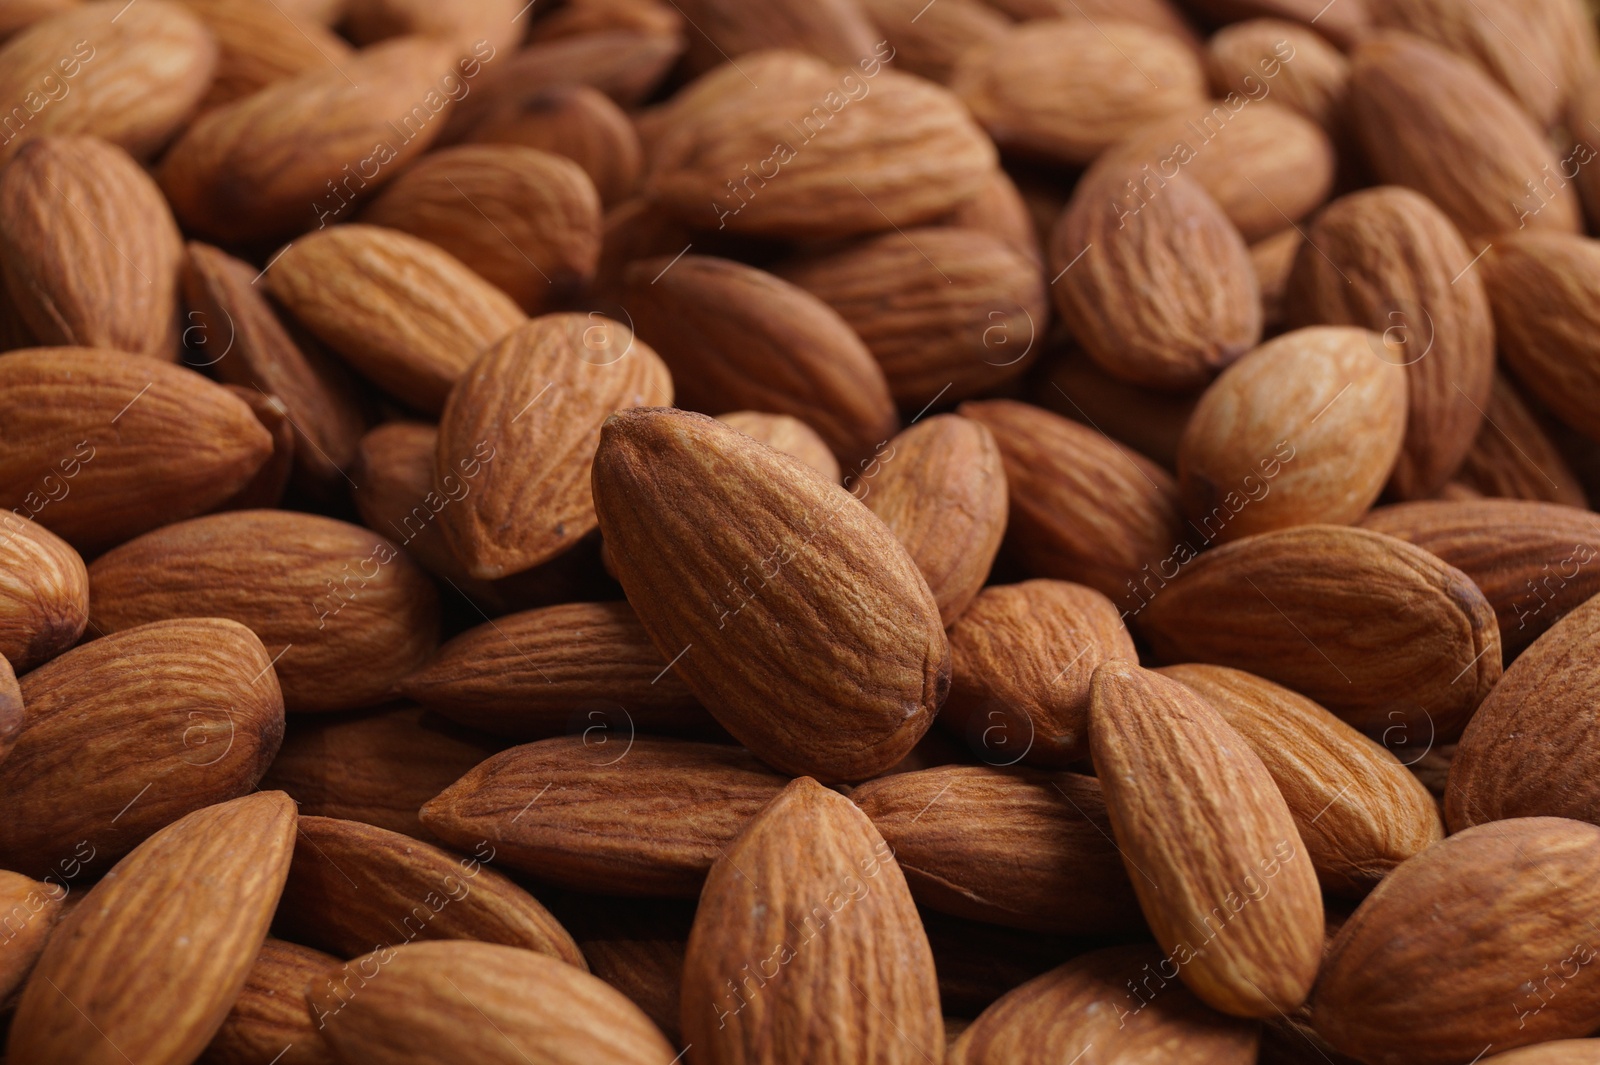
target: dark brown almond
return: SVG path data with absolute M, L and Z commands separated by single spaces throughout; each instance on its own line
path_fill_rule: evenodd
M 304 996 L 305 988 L 340 963 L 336 958 L 310 948 L 268 937 L 251 967 L 239 996 L 198 1062 L 203 1065 L 336 1065 L 336 1059 L 316 1028 Z
M 1556 503 L 1583 508 L 1589 505 L 1582 485 L 1525 400 L 1507 378 L 1497 371 L 1494 375 L 1483 424 L 1458 473 L 1458 482 L 1486 496 Z
M 15 1006 L 15 999 L 44 949 L 57 921 L 61 916 L 68 889 L 59 883 L 44 883 L 15 872 L 0 871 L 0 912 L 3 916 L 4 941 L 0 950 L 0 1009 L 8 1010 Z
M 639 137 L 628 114 L 598 90 L 582 85 L 562 84 L 538 92 L 512 106 L 502 107 L 487 114 L 472 131 L 468 139 L 476 143 L 517 145 L 563 156 L 575 162 L 589 176 L 604 206 L 614 206 L 635 192 L 642 173 L 643 155 Z

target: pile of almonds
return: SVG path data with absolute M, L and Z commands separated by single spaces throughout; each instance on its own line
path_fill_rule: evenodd
M 0 1065 L 1346 1065 L 1600 1065 L 1600 515 L 1600 240 L 1600 42 L 1582 0 L 0 0 Z

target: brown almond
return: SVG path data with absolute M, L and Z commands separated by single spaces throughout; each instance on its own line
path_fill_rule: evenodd
M 1586 1039 L 1556 1040 L 1525 1047 L 1502 1054 L 1497 1054 L 1481 1059 L 1484 1065 L 1593 1065 L 1600 1060 L 1600 1039 Z
M 0 762 L 4 761 L 15 745 L 25 722 L 25 710 L 19 684 L 12 664 L 0 654 Z
M 859 4 L 851 0 L 773 0 L 757 10 L 739 0 L 681 0 L 683 17 L 692 25 L 708 27 L 703 32 L 691 32 L 687 63 L 696 71 L 709 69 L 746 53 L 779 48 L 801 50 L 843 66 L 874 55 L 874 46 L 882 44 Z
M 634 193 L 643 171 L 643 150 L 629 115 L 598 90 L 584 85 L 562 84 L 545 89 L 516 104 L 491 111 L 473 128 L 467 139 L 475 143 L 516 145 L 566 157 L 576 163 L 590 178 L 604 206 L 614 206 Z
M 598 89 L 624 109 L 639 106 L 659 88 L 685 51 L 685 39 L 683 31 L 656 26 L 622 26 L 533 42 L 484 69 L 486 81 L 456 108 L 445 136 L 447 142 L 471 129 L 482 116 L 505 104 L 521 102 L 557 85 L 582 85 Z
M 893 46 L 895 63 L 898 68 L 939 83 L 947 84 L 962 53 L 969 47 L 991 44 L 1005 34 L 1010 26 L 1009 20 L 992 6 L 979 0 L 953 0 L 918 11 L 918 0 L 862 0 L 861 6 L 878 31 Z
M 1263 307 L 1263 322 L 1265 331 L 1273 333 L 1281 332 L 1287 324 L 1286 300 L 1289 282 L 1298 253 L 1305 241 L 1300 229 L 1292 228 L 1266 238 L 1251 246 L 1250 253 L 1260 289 Z
M 40 525 L 17 513 L 0 515 L 0 571 L 8 576 L 0 588 L 0 653 L 14 669 L 26 673 L 75 645 L 85 630 L 89 607 L 87 570 L 80 556 L 70 545 Z
M 1248 98 L 1270 92 L 1274 102 L 1287 106 L 1321 125 L 1337 144 L 1345 144 L 1346 104 L 1350 66 L 1348 60 L 1317 28 L 1279 19 L 1263 18 L 1232 23 L 1215 33 L 1207 43 L 1207 67 L 1213 88 L 1223 97 L 1231 93 Z
M 336 1059 L 314 1024 L 304 994 L 306 987 L 340 962 L 330 955 L 268 936 L 250 969 L 243 987 L 222 1024 L 199 1059 L 199 1065 L 317 1065 L 336 1065 Z
M 4 914 L 5 949 L 0 952 L 0 1008 L 10 1009 L 46 945 L 57 921 L 61 916 L 68 889 L 58 883 L 44 883 L 15 872 L 0 871 L 0 913 Z
M 1514 385 L 1498 370 L 1494 375 L 1484 413 L 1484 423 L 1458 471 L 1457 481 L 1485 496 L 1564 504 L 1587 509 L 1588 502 L 1582 485 Z
M 226 385 L 225 388 L 245 403 L 272 438 L 273 445 L 271 455 L 251 479 L 219 509 L 230 510 L 278 507 L 282 501 L 294 468 L 296 438 L 286 405 L 278 397 L 244 386 Z
M 1267 17 L 1293 21 L 1311 25 L 1341 49 L 1347 49 L 1371 32 L 1373 22 L 1368 0 L 1355 0 L 1351 3 L 1340 3 L 1333 9 L 1319 9 L 1321 0 L 1189 0 L 1187 6 L 1203 17 L 1225 21 Z
M 957 207 L 944 221 L 949 226 L 985 232 L 998 237 L 1014 250 L 1042 268 L 1044 263 L 1040 233 L 1027 202 L 1015 181 L 1002 169 L 997 169 L 974 197 Z
M 826 443 L 819 434 L 799 418 L 783 414 L 773 414 L 746 410 L 717 415 L 718 420 L 759 441 L 805 463 L 829 481 L 839 482 L 842 473 L 839 463 Z
M 469 50 L 478 49 L 481 58 L 492 58 L 501 49 L 513 50 L 521 44 L 527 27 L 520 17 L 525 13 L 516 0 L 346 0 L 341 28 L 359 44 L 369 44 L 398 36 L 415 35 L 451 41 L 464 54 Z
M 1077 348 L 1049 352 L 1028 400 L 1047 410 L 1104 433 L 1111 440 L 1149 458 L 1165 471 L 1175 470 L 1178 442 L 1198 400 L 1198 393 L 1173 393 L 1138 387 L 1110 376 Z
M 679 1035 L 679 988 L 688 933 L 694 916 L 694 903 L 670 900 L 625 900 L 595 896 L 580 908 L 577 925 L 571 926 L 593 974 L 623 993 L 651 1018 L 675 1045 L 682 1044 Z M 573 921 L 570 910 L 563 920 Z
M 355 52 L 346 40 L 321 23 L 275 4 L 272 0 L 181 0 L 182 5 L 194 13 L 216 38 L 220 49 L 216 75 L 202 104 L 212 106 L 230 103 L 278 82 L 311 72 L 335 70 L 349 62 Z

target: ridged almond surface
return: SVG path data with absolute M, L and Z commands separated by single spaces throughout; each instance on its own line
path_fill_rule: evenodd
M 628 269 L 625 301 L 642 336 L 655 346 L 672 370 L 680 405 L 707 413 L 746 408 L 791 415 L 814 427 L 844 464 L 852 464 L 886 442 L 899 427 L 883 370 L 847 322 L 821 299 L 776 276 L 730 260 L 686 254 L 674 263 L 669 258 L 644 260 Z
M 1255 1062 L 1259 1033 L 1256 1024 L 1216 1014 L 1175 981 L 1171 961 L 1148 946 L 1120 946 L 1087 953 L 1007 993 L 960 1035 L 945 1058 L 946 1065 L 1005 1065 L 1025 1061 L 1080 1061 L 1093 1063 L 1138 1062 L 1144 1065 L 1248 1065 Z
M 9 1033 L 8 1061 L 21 1065 L 107 1065 L 137 1061 L 144 1065 L 183 1065 L 196 1058 L 223 1022 L 260 949 L 288 869 L 297 816 L 291 801 L 281 793 L 267 791 L 198 810 L 161 830 L 115 866 L 59 924 L 24 993 Z
M 333 68 L 314 69 L 207 112 L 192 124 L 165 155 L 157 176 L 186 232 L 220 243 L 279 238 L 349 220 L 353 203 L 392 177 L 431 143 L 445 125 L 446 88 L 468 84 L 460 79 L 477 59 L 456 60 L 454 45 L 438 40 L 405 37 L 360 51 Z
M 969 47 L 991 43 L 1005 34 L 1010 27 L 1010 21 L 992 6 L 980 0 L 950 0 L 922 11 L 917 0 L 862 0 L 861 6 L 879 32 L 893 46 L 896 67 L 946 85 L 961 54 Z
M 936 602 L 916 564 L 888 527 L 845 489 L 827 482 L 800 463 L 703 416 L 668 409 L 620 411 L 605 424 L 594 468 L 595 505 L 618 577 L 651 638 L 692 692 L 724 727 L 759 757 L 781 770 L 836 780 L 868 779 L 899 761 L 926 732 L 949 687 L 949 649 Z M 774 639 L 785 647 L 781 658 L 770 653 Z
M 1526 401 L 1506 377 L 1498 371 L 1494 374 L 1483 424 L 1458 473 L 1456 480 L 1486 496 L 1556 503 L 1583 508 L 1588 506 L 1584 488 Z
M 72 647 L 84 632 L 88 616 L 88 576 L 82 559 L 70 545 L 42 526 L 15 513 L 0 515 L 0 653 L 14 669 L 25 673 Z
M 892 438 L 891 453 L 860 472 L 853 490 L 908 549 L 938 602 L 943 623 L 948 629 L 981 591 L 1004 535 L 1007 515 L 1006 481 L 999 450 L 990 431 L 978 422 L 942 413 L 912 426 Z
M 1396 756 L 1304 696 L 1248 673 L 1221 666 L 1179 664 L 1158 671 L 1197 692 L 1241 734 L 1266 767 L 1288 805 L 1324 891 L 1345 896 L 1363 896 L 1396 866 L 1444 837 L 1436 801 Z
M 1500 636 L 1492 608 L 1469 576 L 1416 546 L 1375 532 L 1342 526 L 1308 525 L 1250 537 L 1202 554 L 1179 579 L 1158 590 L 1140 614 L 1138 627 L 1164 662 L 1193 661 L 1235 667 L 1282 684 L 1318 702 L 1349 723 L 1395 746 L 1453 740 L 1502 673 Z
M 636 191 L 643 169 L 643 148 L 630 116 L 600 91 L 587 86 L 567 84 L 553 86 L 521 101 L 490 111 L 472 129 L 467 139 L 473 143 L 516 145 L 562 156 L 576 163 L 588 176 L 603 205 L 611 206 L 623 201 Z
M 622 995 L 593 976 L 545 955 L 508 946 L 462 941 L 443 941 L 385 948 L 331 970 L 306 993 L 313 1016 L 342 1062 L 358 1061 L 372 1065 L 426 1065 L 445 1056 L 487 1065 L 632 1065 L 671 1060 L 675 1051 L 649 1019 Z
M 1141 932 L 1145 925 L 1126 870 L 1113 843 L 1100 783 L 1092 777 L 983 766 L 951 766 L 886 776 L 853 789 L 851 797 L 891 846 L 916 900 L 924 907 L 974 920 L 1034 931 L 1097 936 Z
M 944 221 L 946 225 L 985 232 L 1002 239 L 1006 244 L 1029 260 L 1042 267 L 1044 263 L 1040 234 L 1029 205 L 1018 186 L 1004 169 L 997 169 L 976 196 L 957 207 Z
M 0 266 L 11 299 L 39 344 L 106 348 L 175 361 L 178 344 L 175 293 L 183 249 L 181 236 L 157 185 L 127 153 L 104 141 L 87 137 L 44 137 L 29 141 L 0 174 Z
M 850 801 L 805 777 L 793 781 L 752 821 L 712 867 L 689 938 L 681 997 L 682 1033 L 694 1065 L 759 1062 L 775 1065 L 838 1065 L 866 1061 L 897 1065 L 935 1060 L 945 1041 L 932 953 L 904 877 L 883 837 Z
M 627 602 L 565 604 L 502 616 L 448 640 L 431 660 L 399 684 L 400 693 L 457 722 L 495 734 L 522 740 L 546 737 L 604 722 L 609 728 L 635 727 L 647 733 L 707 727 L 713 724 L 652 642 Z
M 718 420 L 771 447 L 803 462 L 829 481 L 839 481 L 842 474 L 839 462 L 821 436 L 801 419 L 788 415 L 745 410 L 731 412 L 717 416 Z
M 1275 18 L 1261 18 L 1232 23 L 1213 34 L 1207 43 L 1207 68 L 1213 88 L 1224 97 L 1231 92 L 1247 98 L 1269 93 L 1274 102 L 1288 107 L 1318 123 L 1341 148 L 1345 143 L 1349 62 L 1339 49 L 1315 27 Z
M 985 588 L 951 628 L 952 687 L 941 717 L 985 762 L 1004 765 L 1021 760 L 1034 765 L 1064 767 L 1087 757 L 1090 680 L 1099 664 L 1115 657 L 1134 661 L 1138 655 L 1116 607 L 1102 594 L 1089 587 L 1064 581 L 1042 579 Z
M 1178 479 L 1186 513 L 1204 541 L 1226 541 L 1281 528 L 1319 522 L 1339 524 L 1357 521 L 1378 498 L 1401 452 L 1407 428 L 1408 382 L 1378 333 L 1349 326 L 1320 326 L 1290 332 L 1265 343 L 1225 370 L 1202 396 L 1184 430 L 1178 453 Z
M 473 361 L 451 392 L 440 422 L 435 484 L 454 472 L 461 460 L 489 449 L 495 461 L 486 463 L 475 490 L 441 514 L 441 523 L 453 551 L 475 578 L 496 579 L 527 570 L 557 556 L 597 527 L 590 475 L 603 424 L 619 408 L 667 406 L 673 399 L 672 376 L 663 361 L 625 325 L 596 314 L 567 313 L 531 319 Z
M 64 902 L 69 890 L 59 883 L 42 883 L 16 872 L 0 871 L 0 913 L 4 914 L 4 949 L 0 951 L 0 1009 L 10 1009 L 37 961 L 43 952 L 56 923 L 62 915 Z
M 333 70 L 350 61 L 354 51 L 348 42 L 323 24 L 267 0 L 180 0 L 216 37 L 220 51 L 216 75 L 203 103 L 212 106 L 230 103 L 273 84 L 309 72 Z
M 1600 899 L 1600 827 L 1558 818 L 1524 818 L 1479 826 L 1454 835 L 1394 870 L 1360 906 L 1332 942 L 1313 1003 L 1312 1024 L 1335 1049 L 1375 1065 L 1440 1065 L 1471 1060 L 1489 1048 L 1502 1051 L 1533 1043 L 1590 1034 L 1600 1025 L 1600 972 L 1596 971 L 1591 921 Z
M 25 714 L 23 729 L 0 774 L 0 800 L 11 813 L 0 826 L 0 864 L 31 874 L 45 874 L 86 839 L 99 859 L 97 873 L 159 828 L 202 806 L 230 799 L 254 788 L 280 746 L 284 725 L 282 695 L 262 643 L 234 621 L 202 617 L 160 622 L 93 640 L 30 672 L 20 682 Z
M 499 943 L 544 953 L 582 969 L 588 968 L 570 935 L 535 898 L 486 864 L 494 857 L 494 848 L 484 843 L 460 855 L 383 828 L 335 818 L 302 816 L 293 859 L 275 922 L 287 937 L 345 957 L 422 940 L 465 939 Z
M 4 656 L 0 654 L 0 762 L 4 761 L 14 747 L 25 722 L 25 710 L 19 683 L 13 666 Z
M 151 533 L 102 556 L 90 567 L 91 622 L 100 632 L 113 632 L 146 622 L 201 613 L 232 618 L 250 627 L 268 647 L 291 710 L 340 710 L 375 704 L 436 647 L 439 626 L 437 593 L 423 572 L 391 542 L 360 527 L 315 515 L 285 511 L 247 510 L 194 519 Z
M 765 49 L 784 48 L 799 50 L 844 66 L 873 55 L 874 44 L 882 43 L 857 0 L 771 0 L 757 8 L 738 0 L 682 0 L 682 14 L 699 32 L 691 31 L 687 60 L 693 69 L 704 70 L 743 54 Z
M 782 789 L 786 780 L 737 747 L 676 740 L 591 734 L 550 739 L 510 749 L 483 762 L 424 807 L 421 820 L 430 831 L 454 846 L 469 849 L 487 839 L 503 864 L 572 890 L 615 895 L 695 897 L 712 863 L 754 815 Z
M 687 937 L 694 915 L 694 903 L 676 900 L 620 900 L 598 896 L 582 901 L 578 909 L 570 908 L 563 913 L 590 965 L 592 973 L 625 994 L 658 1025 L 669 1039 L 679 1046 L 679 988 Z
M 1323 947 L 1323 907 L 1316 877 L 1289 808 L 1269 772 L 1247 742 L 1210 704 L 1185 686 L 1124 660 L 1103 664 L 1094 675 L 1090 722 L 1093 756 L 1117 842 L 1151 929 L 1184 983 L 1211 1007 L 1241 1017 L 1270 1017 L 1298 1007 L 1310 993 Z
M 0 508 L 26 508 L 34 519 L 85 553 L 93 553 L 157 527 L 213 509 L 241 489 L 271 455 L 272 439 L 243 401 L 191 370 L 116 352 L 78 348 L 39 348 L 7 353 L 0 360 L 0 496 Z M 42 496 L 49 504 L 34 510 Z
M 1471 268 L 1473 255 L 1449 219 L 1424 196 L 1408 189 L 1387 187 L 1355 193 L 1337 200 L 1318 216 L 1298 254 L 1287 298 L 1289 321 L 1296 325 L 1356 325 L 1383 335 L 1377 358 L 1406 368 L 1408 403 L 1404 443 L 1390 479 L 1390 489 L 1402 499 L 1432 498 L 1458 468 L 1481 427 L 1496 364 L 1494 324 L 1480 272 Z
M 1183 431 L 1200 393 L 1173 393 L 1141 388 L 1112 377 L 1074 346 L 1047 355 L 1030 402 L 1086 426 L 1090 420 L 1112 441 L 1150 459 L 1164 471 L 1175 470 L 1177 447 Z
M 304 994 L 306 987 L 340 962 L 328 954 L 270 937 L 265 940 L 228 1015 L 199 1060 L 199 1065 L 336 1065 L 335 1057 L 314 1024 Z

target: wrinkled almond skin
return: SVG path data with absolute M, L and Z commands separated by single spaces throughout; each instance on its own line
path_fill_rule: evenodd
M 1525 400 L 1507 378 L 1497 371 L 1494 375 L 1484 414 L 1484 423 L 1458 471 L 1456 481 L 1486 496 L 1556 503 L 1587 509 L 1588 504 L 1584 488 Z
M 674 1044 L 679 1046 L 679 988 L 687 937 L 694 915 L 694 903 L 675 900 L 623 900 L 594 896 L 563 912 L 563 920 L 568 923 L 587 959 L 592 973 L 623 993 L 651 1018 Z
M 1117 842 L 1151 929 L 1185 984 L 1212 1008 L 1240 1017 L 1269 1017 L 1298 1007 L 1310 993 L 1323 947 L 1323 908 L 1316 877 L 1289 808 L 1265 766 L 1242 737 L 1208 702 L 1182 685 L 1124 660 L 1103 664 L 1094 675 L 1090 722 L 1093 756 Z
M 1600 1025 L 1600 975 L 1593 967 L 1591 917 L 1600 901 L 1600 827 L 1558 818 L 1525 818 L 1484 825 L 1460 832 L 1399 867 L 1363 903 L 1333 939 L 1313 1004 L 1312 1024 L 1335 1049 L 1376 1065 L 1437 1065 L 1470 1060 L 1491 1044 L 1497 1050 L 1587 1034 Z
M 10 662 L 0 654 L 0 762 L 4 761 L 15 745 L 25 721 L 23 700 L 16 674 Z
M 1136 1061 L 1150 1065 L 1244 1065 L 1255 1062 L 1259 1035 L 1257 1025 L 1215 1013 L 1164 974 L 1170 963 L 1149 946 L 1120 946 L 1087 953 L 1009 992 L 987 1010 L 955 1041 L 945 1059 L 947 1065 L 1006 1065 L 1021 1061 L 1072 1061 L 1075 1054 L 1086 1061 Z M 1097 1057 L 1086 1057 L 1098 1045 Z
M 1408 386 L 1405 371 L 1390 360 L 1381 336 L 1361 328 L 1327 326 L 1297 330 L 1267 342 L 1230 367 L 1203 394 L 1185 428 L 1177 456 L 1179 486 L 1186 513 L 1205 543 L 1226 541 L 1286 527 L 1321 522 L 1341 524 L 1357 521 L 1379 496 L 1401 451 L 1406 431 Z
M 539 902 L 500 873 L 485 867 L 495 852 L 486 844 L 460 855 L 379 827 L 334 818 L 302 816 L 293 859 L 275 922 L 288 937 L 344 957 L 366 950 L 431 939 L 466 939 L 499 943 L 544 953 L 582 969 L 588 968 L 570 935 Z
M 978 594 L 987 577 L 1005 531 L 1007 512 L 1006 483 L 999 450 L 990 431 L 978 422 L 943 413 L 914 425 L 892 438 L 892 453 L 861 472 L 852 490 L 887 525 L 912 556 L 939 605 L 942 623 L 948 629 Z
M 932 953 L 904 877 L 883 837 L 850 801 L 805 777 L 793 781 L 753 820 L 712 867 L 688 942 L 681 999 L 682 1034 L 697 1065 L 760 1061 L 836 1065 L 864 1061 L 898 1065 L 929 1060 L 945 1043 Z M 745 987 L 741 983 L 765 963 L 781 966 L 781 978 Z
M 1257 345 L 1262 333 L 1262 300 L 1249 252 L 1236 227 L 1201 185 L 1181 175 L 1167 182 L 1160 194 L 1143 205 L 1124 190 L 1122 182 L 1139 174 L 1133 167 L 1097 171 L 1095 180 L 1081 182 L 1050 238 L 1055 307 L 1085 351 L 1110 375 L 1140 386 L 1180 390 L 1205 386 L 1217 372 Z
M 355 52 L 347 41 L 324 25 L 285 7 L 276 7 L 273 0 L 179 0 L 215 35 L 219 48 L 218 72 L 203 100 L 203 106 L 228 104 L 277 82 L 309 72 L 334 68 L 347 63 Z
M 86 137 L 50 137 L 31 140 L 0 173 L 0 267 L 10 298 L 40 344 L 106 348 L 175 361 L 177 354 L 175 293 L 183 249 L 177 226 L 157 186 L 127 153 L 104 141 Z
M 846 321 L 821 299 L 776 276 L 733 261 L 686 254 L 674 264 L 669 257 L 638 262 L 628 270 L 626 300 L 641 336 L 654 345 L 673 372 L 679 402 L 684 408 L 710 413 L 734 408 L 747 408 L 791 415 L 814 427 L 848 468 L 888 440 L 900 427 L 883 369 Z
M 244 486 L 271 455 L 272 438 L 243 401 L 191 370 L 115 352 L 77 348 L 40 348 L 8 353 L 0 361 L 0 504 L 0 508 L 21 509 L 82 552 L 91 554 L 157 527 L 214 509 Z
M 978 230 L 1000 238 L 1013 249 L 1037 265 L 1044 265 L 1040 234 L 1029 207 L 1017 185 L 1004 169 L 994 172 L 977 195 L 960 206 L 945 219 L 945 224 L 955 227 Z
M 1003 766 L 1021 760 L 1033 765 L 1064 767 L 1088 757 L 1088 719 L 1091 675 L 1102 662 L 1115 658 L 1135 660 L 1138 652 L 1114 605 L 1102 594 L 1085 586 L 1057 580 L 1034 580 L 986 588 L 950 630 L 952 654 L 952 688 L 943 713 L 944 723 L 986 762 Z
M 280 745 L 284 728 L 282 696 L 262 642 L 236 622 L 204 617 L 160 622 L 101 637 L 64 654 L 21 678 L 25 725 L 0 774 L 0 800 L 12 814 L 0 826 L 0 864 L 39 876 L 74 854 L 97 875 L 152 833 L 200 807 L 234 798 L 254 788 Z
M 948 84 L 956 62 L 968 47 L 991 44 L 1010 29 L 1010 21 L 992 6 L 979 0 L 954 0 L 919 12 L 917 0 L 863 0 L 862 7 L 882 35 L 887 38 L 895 49 L 895 63 L 898 68 L 943 84 Z
M 296 821 L 294 806 L 283 793 L 266 791 L 198 810 L 158 832 L 120 863 L 59 923 L 21 999 L 7 1045 L 8 1061 L 24 1065 L 69 1061 L 95 1065 L 134 1060 L 152 1065 L 178 1065 L 195 1060 L 225 1019 L 261 947 L 288 868 Z
M 1030 401 L 1049 411 L 1103 432 L 1110 440 L 1152 460 L 1164 471 L 1174 471 L 1179 440 L 1200 393 L 1171 393 L 1137 387 L 1110 376 L 1079 349 L 1071 348 L 1048 354 Z
M 853 789 L 851 797 L 890 845 L 919 905 L 957 916 L 1031 931 L 1100 935 L 1140 932 L 1145 926 L 1120 856 L 1110 841 L 1110 827 L 1099 783 L 1094 778 L 1070 773 L 1052 775 L 1024 769 L 969 766 L 950 766 L 883 777 Z
M 289 709 L 308 711 L 349 709 L 377 703 L 436 647 L 439 626 L 437 593 L 424 574 L 393 543 L 362 528 L 320 516 L 285 511 L 253 510 L 207 516 L 156 531 L 102 556 L 90 569 L 92 623 L 98 631 L 113 632 L 152 621 L 200 612 L 234 619 L 250 627 L 268 645 Z
M 87 570 L 80 556 L 68 543 L 24 516 L 13 513 L 0 515 L 0 653 L 16 671 L 25 673 L 72 647 L 86 629 L 89 603 Z
M 62 915 L 63 903 L 69 890 L 58 883 L 43 883 L 11 871 L 0 871 L 0 912 L 5 914 L 5 935 L 4 950 L 0 952 L 0 1008 L 8 1009 L 15 1005 L 15 999 L 44 949 L 56 923 Z
M 791 48 L 846 66 L 871 55 L 879 39 L 860 6 L 847 0 L 771 0 L 757 8 L 737 0 L 682 0 L 682 15 L 693 26 L 705 26 L 701 32 L 692 32 L 687 60 L 692 69 L 703 70 L 715 67 L 733 57 L 765 49 Z
M 422 822 L 431 832 L 458 848 L 470 849 L 487 839 L 503 864 L 572 890 L 608 894 L 695 898 L 712 863 L 754 815 L 783 788 L 786 780 L 737 747 L 672 740 L 591 733 L 541 741 L 510 749 L 483 762 L 422 808 Z
M 949 687 L 949 650 L 936 602 L 913 560 L 882 522 L 844 489 L 824 481 L 807 467 L 707 417 L 676 411 L 643 408 L 619 412 L 605 423 L 594 468 L 595 505 L 618 577 L 653 641 L 704 707 L 759 757 L 786 773 L 811 773 L 832 781 L 870 778 L 899 761 L 926 732 Z M 780 631 L 787 653 L 780 661 L 765 652 Z M 688 596 L 668 589 L 699 589 Z
M 1202 554 L 1179 579 L 1157 590 L 1138 616 L 1138 629 L 1165 662 L 1203 662 L 1245 670 L 1298 691 L 1389 746 L 1418 746 L 1457 738 L 1465 722 L 1502 674 L 1500 638 L 1492 607 L 1466 574 L 1411 544 L 1369 530 L 1312 524 L 1250 537 Z
M 839 463 L 822 437 L 801 419 L 786 414 L 773 414 L 746 410 L 717 415 L 718 420 L 759 441 L 805 463 L 827 480 L 836 482 L 840 480 L 842 473 Z
M 673 400 L 672 378 L 665 363 L 626 326 L 598 315 L 568 313 L 531 319 L 475 360 L 452 390 L 440 421 L 435 486 L 471 456 L 486 460 L 474 491 L 444 511 L 439 519 L 453 551 L 474 578 L 495 579 L 531 569 L 568 549 L 597 527 L 590 485 L 592 461 L 601 436 L 601 424 L 619 408 L 668 406 Z
M 1438 492 L 1463 461 L 1482 424 L 1495 366 L 1494 325 L 1480 272 L 1468 268 L 1474 255 L 1448 218 L 1422 195 L 1405 188 L 1388 187 L 1355 193 L 1336 201 L 1318 216 L 1299 251 L 1287 295 L 1289 321 L 1295 325 L 1327 324 L 1360 326 L 1382 334 L 1385 345 L 1378 357 L 1404 367 L 1408 384 L 1405 440 L 1389 481 L 1392 492 L 1403 499 L 1430 498 Z
M 1443 827 L 1434 798 L 1394 755 L 1304 696 L 1250 674 L 1221 666 L 1179 664 L 1158 671 L 1195 691 L 1240 733 L 1262 761 L 1286 801 L 1324 891 L 1349 897 L 1363 896 L 1397 865 L 1443 838 Z
M 1207 68 L 1213 88 L 1220 95 L 1260 96 L 1265 85 L 1274 102 L 1285 105 L 1318 123 L 1341 148 L 1345 142 L 1349 61 L 1317 28 L 1271 17 L 1235 22 L 1215 32 L 1207 43 Z
M 282 1054 L 277 1065 L 338 1065 L 331 1051 L 315 1027 L 303 990 L 328 970 L 337 967 L 340 961 L 328 954 L 268 936 L 250 969 L 243 987 L 220 1028 L 198 1061 L 200 1065 L 256 1065 L 273 1060 L 273 1054 Z
M 562 84 L 540 91 L 514 106 L 504 106 L 488 113 L 472 130 L 468 138 L 473 143 L 517 145 L 563 156 L 578 164 L 592 181 L 601 203 L 610 208 L 635 193 L 643 170 L 643 150 L 630 116 L 600 91 L 584 85 Z

